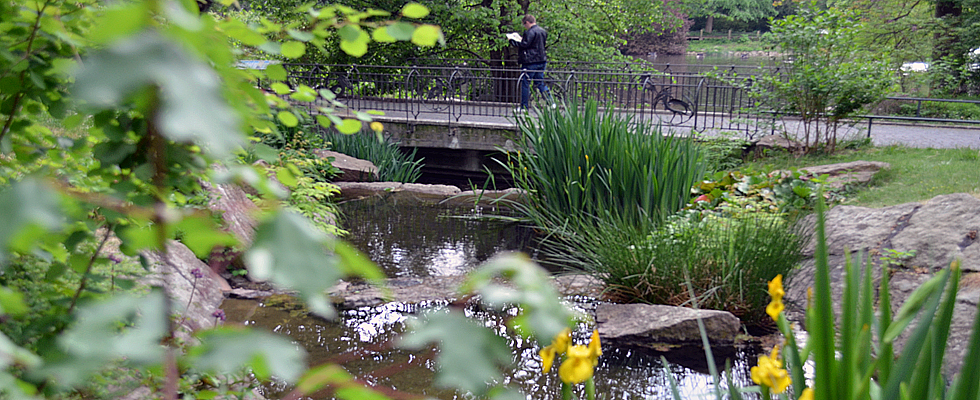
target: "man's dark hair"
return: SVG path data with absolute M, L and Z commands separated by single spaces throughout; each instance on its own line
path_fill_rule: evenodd
M 523 23 L 528 23 L 535 24 L 536 22 L 536 20 L 534 16 L 529 14 L 527 15 L 525 15 L 522 20 Z

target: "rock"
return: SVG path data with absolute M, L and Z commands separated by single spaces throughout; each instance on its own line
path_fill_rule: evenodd
M 230 291 L 227 282 L 212 271 L 206 264 L 199 260 L 191 250 L 178 241 L 168 241 L 166 254 L 156 251 L 147 251 L 142 254 L 148 260 L 150 274 L 142 279 L 149 285 L 162 287 L 166 283 L 170 297 L 179 316 L 177 320 L 185 329 L 178 333 L 186 338 L 189 332 L 215 326 L 215 317 L 211 315 L 219 308 L 224 298 L 224 290 Z M 195 271 L 201 274 L 200 278 L 194 278 Z
M 341 171 L 341 174 L 333 178 L 333 182 L 370 182 L 377 181 L 379 177 L 378 172 L 378 168 L 372 162 L 356 158 L 337 152 L 321 149 L 317 149 L 312 152 L 322 158 L 331 159 L 329 163 Z
M 234 235 L 245 247 L 249 247 L 254 237 L 255 230 L 258 224 L 254 216 L 258 212 L 258 208 L 241 187 L 231 184 L 218 184 L 202 181 L 202 188 L 209 193 L 209 207 L 213 212 L 220 213 L 225 229 Z
M 339 197 L 343 199 L 356 199 L 373 196 L 378 196 L 388 198 L 392 200 L 398 200 L 428 202 L 438 202 L 450 197 L 457 195 L 461 192 L 458 187 L 447 185 L 431 185 L 410 183 L 388 182 L 336 182 L 337 186 L 340 187 L 341 193 Z
M 741 330 L 741 321 L 730 312 L 713 310 L 697 310 L 683 307 L 643 304 L 598 304 L 596 311 L 596 321 L 600 336 L 605 340 L 619 344 L 648 347 L 663 343 L 674 344 L 683 344 L 700 343 L 701 337 L 696 318 L 700 317 L 704 323 L 709 341 L 718 344 L 732 344 Z
M 761 155 L 768 150 L 775 150 L 788 151 L 794 153 L 803 150 L 803 144 L 797 141 L 786 138 L 780 135 L 768 135 L 762 137 L 750 146 L 749 151 L 757 155 Z
M 830 175 L 827 185 L 833 188 L 839 188 L 849 184 L 867 184 L 874 176 L 878 172 L 882 169 L 886 169 L 890 168 L 890 164 L 885 162 L 865 161 L 854 161 L 852 162 L 842 163 L 810 167 L 800 169 L 818 176 L 825 174 Z
M 980 295 L 980 258 L 980 200 L 968 194 L 961 193 L 938 196 L 924 203 L 911 203 L 876 209 L 850 206 L 836 206 L 825 214 L 826 233 L 828 249 L 832 298 L 840 300 L 844 285 L 846 256 L 856 260 L 860 254 L 872 261 L 873 276 L 876 281 L 880 278 L 882 257 L 888 249 L 915 255 L 892 267 L 889 287 L 895 312 L 912 292 L 935 271 L 948 266 L 952 259 L 961 259 L 964 273 L 961 290 L 958 295 L 944 364 L 948 375 L 960 371 Z M 812 286 L 815 269 L 813 257 L 814 247 L 812 243 L 807 250 L 809 259 L 787 280 L 786 291 L 787 312 L 791 319 L 802 321 L 802 311 L 806 301 L 806 290 Z M 898 350 L 904 343 L 905 335 L 896 342 Z M 839 313 L 840 302 L 836 302 L 835 311 Z M 812 224 L 815 219 L 812 215 L 806 222 Z

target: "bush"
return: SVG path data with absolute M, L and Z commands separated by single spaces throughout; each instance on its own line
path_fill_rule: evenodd
M 899 114 L 905 116 L 916 116 L 928 118 L 953 119 L 976 120 L 980 120 L 980 105 L 971 103 L 947 102 L 934 102 L 924 102 L 920 110 L 917 104 L 902 104 L 899 108 Z
M 415 160 L 415 150 L 407 154 L 401 151 L 398 145 L 386 140 L 381 140 L 372 132 L 363 132 L 350 135 L 338 133 L 328 134 L 326 138 L 332 150 L 357 158 L 370 161 L 378 168 L 379 181 L 414 183 L 421 177 L 422 159 Z

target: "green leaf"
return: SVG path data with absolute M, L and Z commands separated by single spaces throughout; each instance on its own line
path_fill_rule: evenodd
M 68 387 L 80 384 L 92 374 L 104 369 L 110 361 L 124 359 L 135 365 L 149 365 L 159 363 L 164 353 L 161 341 L 167 332 L 168 316 L 164 314 L 164 295 L 162 291 L 156 290 L 141 298 L 132 294 L 118 294 L 105 301 L 85 305 L 78 310 L 76 323 L 58 339 L 59 346 L 65 353 L 64 357 L 50 362 L 40 371 L 59 385 Z
M 293 92 L 292 91 L 292 90 L 289 86 L 284 83 L 280 82 L 274 82 L 270 87 L 276 94 L 281 95 L 289 93 Z
M 341 271 L 336 258 L 328 257 L 329 251 L 328 238 L 303 216 L 293 212 L 283 211 L 274 214 L 257 228 L 254 242 L 252 247 L 245 257 L 250 272 L 258 279 L 263 280 L 268 279 L 275 283 L 297 290 L 312 311 L 323 316 L 331 317 L 335 312 L 326 295 L 326 291 L 341 277 Z M 315 275 L 318 279 L 309 279 Z
M 522 307 L 520 320 L 536 338 L 544 338 L 548 341 L 572 323 L 572 313 L 560 300 L 560 296 L 554 287 L 549 273 L 521 253 L 505 253 L 492 258 L 469 275 L 460 290 L 465 293 L 474 292 L 480 294 L 483 303 L 493 308 L 500 308 L 518 304 Z M 505 285 L 498 283 L 498 278 L 503 278 L 511 284 Z
M 457 311 L 441 310 L 426 313 L 423 319 L 409 321 L 411 332 L 403 338 L 400 346 L 411 349 L 420 349 L 432 343 L 440 343 L 440 349 L 436 361 L 438 368 L 436 384 L 442 387 L 457 388 L 471 393 L 479 397 L 487 391 L 487 383 L 501 380 L 500 367 L 507 367 L 511 362 L 511 351 L 505 340 L 485 327 L 475 323 Z
M 343 400 L 388 400 L 389 398 L 383 394 L 367 387 L 356 385 L 352 385 L 337 389 L 335 393 L 337 397 Z
M 426 17 L 429 13 L 429 9 L 425 6 L 418 3 L 413 2 L 405 5 L 401 11 L 401 14 L 405 17 L 409 18 L 420 19 Z
M 281 51 L 282 56 L 289 58 L 298 58 L 304 55 L 306 51 L 306 46 L 303 42 L 295 41 L 290 41 L 282 44 Z
M 304 42 L 308 42 L 314 39 L 316 37 L 311 33 L 292 29 L 288 29 L 287 32 L 289 36 L 299 41 Z
M 0 192 L 0 224 L 0 271 L 5 263 L 8 248 L 21 252 L 28 252 L 48 231 L 56 229 L 62 225 L 62 218 L 60 208 L 55 194 L 40 181 L 32 179 L 14 183 Z
M 276 178 L 284 185 L 291 188 L 296 186 L 298 182 L 294 174 L 287 168 L 276 168 Z
M 346 134 L 353 134 L 359 132 L 363 126 L 361 121 L 354 119 L 343 119 L 341 124 L 336 124 L 336 129 L 340 132 Z
M 387 33 L 392 37 L 400 41 L 407 41 L 412 39 L 413 34 L 415 30 L 415 26 L 409 23 L 405 22 L 397 22 L 387 27 Z
M 113 7 L 103 11 L 102 17 L 92 25 L 92 29 L 85 38 L 97 44 L 104 44 L 129 35 L 139 31 L 149 22 L 147 4 L 138 2 L 136 3 L 130 3 L 120 7 Z
M 429 47 L 435 46 L 437 42 L 442 42 L 444 39 L 440 28 L 436 26 L 426 24 L 428 25 L 422 25 L 415 29 L 411 39 L 412 43 L 420 46 Z
M 29 310 L 29 309 L 24 301 L 23 294 L 20 292 L 14 291 L 6 287 L 0 287 L 0 314 L 15 317 L 24 316 Z
M 357 57 L 363 56 L 367 51 L 370 40 L 370 36 L 358 27 L 353 31 L 357 35 L 342 35 L 342 38 L 340 46 L 343 51 L 352 56 Z
M 372 38 L 375 42 L 386 43 L 396 42 L 398 40 L 391 36 L 388 32 L 388 27 L 380 27 L 372 30 Z
M 943 271 L 931 278 L 913 291 L 901 306 L 895 317 L 894 321 L 886 332 L 882 340 L 887 343 L 892 343 L 905 329 L 912 321 L 926 303 L 934 296 L 939 296 L 946 279 L 947 269 Z
M 280 111 L 277 116 L 280 121 L 287 127 L 296 127 L 299 122 L 298 118 L 290 111 Z
M 234 235 L 224 231 L 210 218 L 196 216 L 185 218 L 174 226 L 183 233 L 182 242 L 199 258 L 205 259 L 216 246 L 237 246 L 239 242 Z
M 266 75 L 270 79 L 275 80 L 282 81 L 287 79 L 287 73 L 285 69 L 282 65 L 278 64 L 271 64 L 266 67 L 265 71 Z
M 183 143 L 194 142 L 220 158 L 230 154 L 244 143 L 244 135 L 239 129 L 239 116 L 225 103 L 221 91 L 221 81 L 210 67 L 187 54 L 182 48 L 151 30 L 120 41 L 102 51 L 93 53 L 76 74 L 75 94 L 95 107 L 111 108 L 121 104 L 128 96 L 149 86 L 157 86 L 161 92 L 159 112 L 156 121 L 162 134 L 172 140 Z
M 352 24 L 347 24 L 342 27 L 338 30 L 338 34 L 343 41 L 351 41 L 351 42 L 359 40 L 364 32 L 358 25 Z
M 270 333 L 233 327 L 221 327 L 203 332 L 200 336 L 201 344 L 188 351 L 196 368 L 221 374 L 233 374 L 247 368 L 253 371 L 260 380 L 268 380 L 272 375 L 289 383 L 295 383 L 306 368 L 306 354 L 288 338 Z
M 27 367 L 35 367 L 41 364 L 41 359 L 29 351 L 18 346 L 7 337 L 4 333 L 0 332 L 0 353 L 5 356 L 0 358 L 0 368 L 6 370 L 6 368 L 15 365 L 19 365 Z
M 308 370 L 296 385 L 296 389 L 305 394 L 314 393 L 329 385 L 337 386 L 351 381 L 354 377 L 340 366 L 335 364 L 324 364 Z

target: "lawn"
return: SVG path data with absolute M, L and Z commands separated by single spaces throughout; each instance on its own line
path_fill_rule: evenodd
M 890 169 L 879 172 L 866 188 L 859 189 L 848 195 L 844 204 L 856 205 L 876 208 L 912 202 L 923 202 L 941 194 L 960 193 L 969 193 L 980 198 L 980 151 L 973 149 L 924 149 L 901 146 L 887 146 L 883 147 L 865 147 L 841 151 L 833 155 L 808 156 L 797 158 L 790 155 L 782 155 L 748 162 L 746 165 L 758 169 L 770 166 L 777 169 L 800 168 L 804 167 L 861 160 L 886 162 L 892 165 Z

